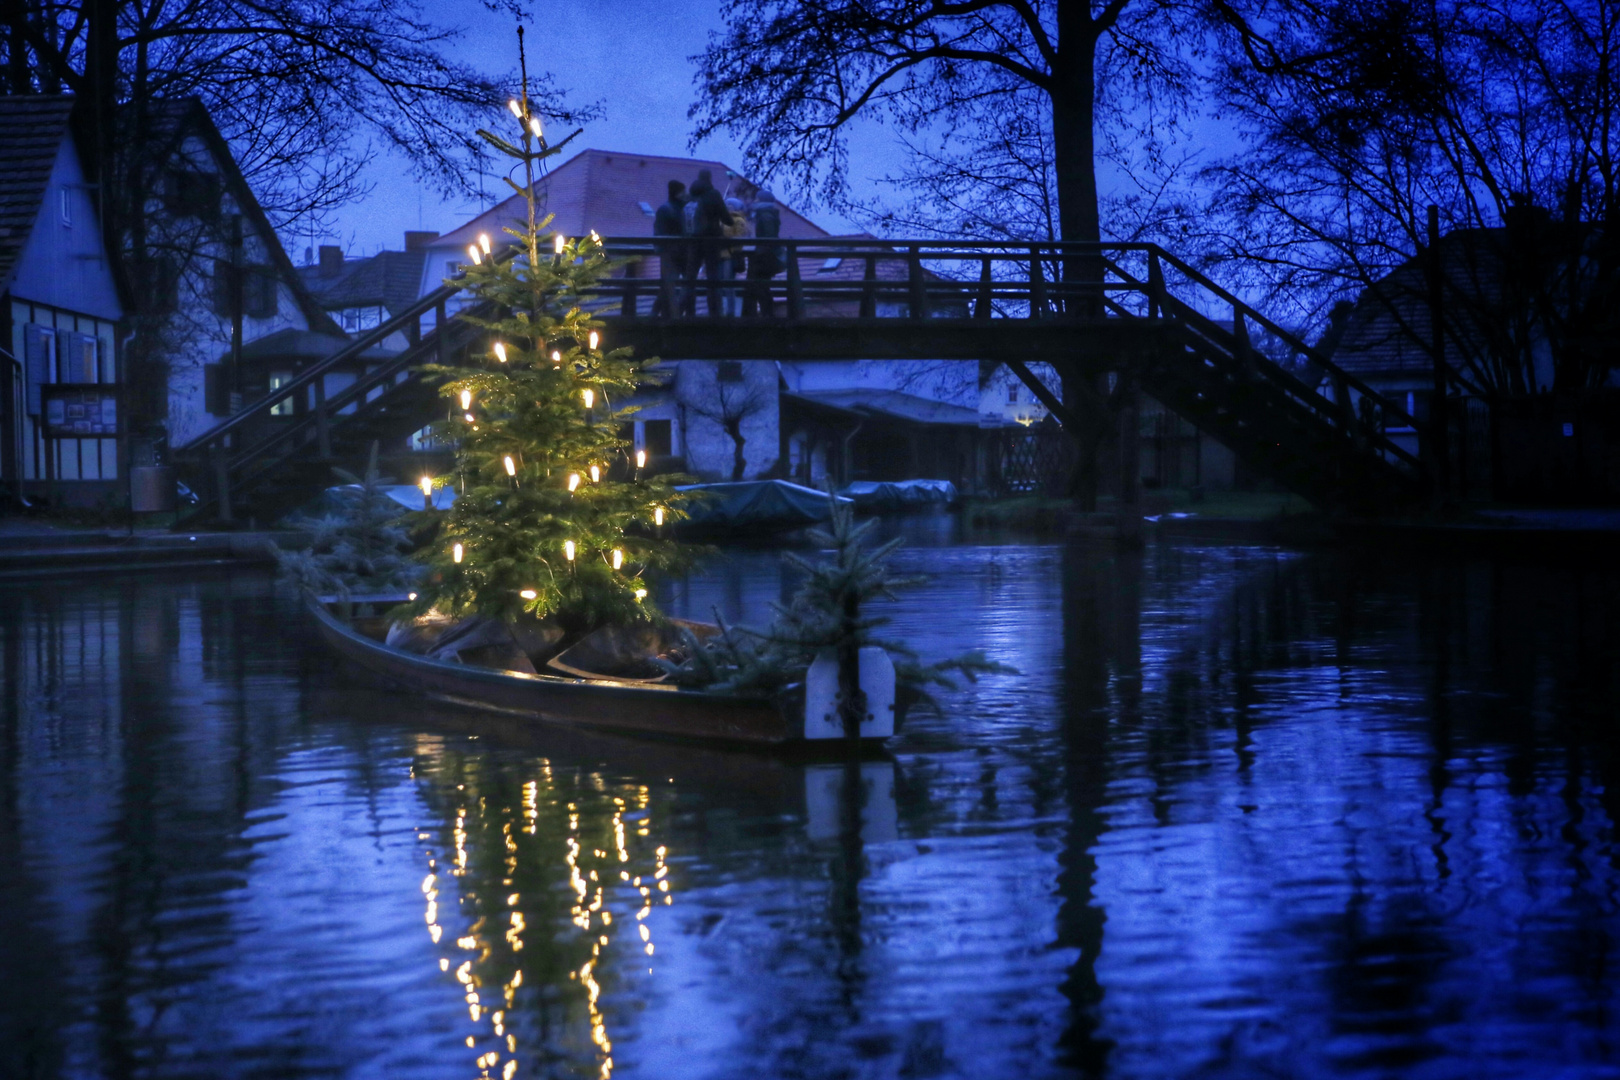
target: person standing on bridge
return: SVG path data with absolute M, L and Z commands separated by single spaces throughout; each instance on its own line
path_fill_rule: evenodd
M 687 246 L 679 242 L 655 241 L 655 250 L 659 258 L 661 287 L 653 308 L 654 317 L 672 315 L 680 309 L 680 283 L 686 275 Z M 678 239 L 683 236 L 682 210 L 686 200 L 684 183 L 671 179 L 668 183 L 668 200 L 657 209 L 654 216 L 653 231 L 655 237 L 673 237 Z
M 724 229 L 726 237 L 734 242 L 724 247 L 721 262 L 721 278 L 724 283 L 724 313 L 733 316 L 741 314 L 741 301 L 735 282 L 743 271 L 746 254 L 746 246 L 742 241 L 752 237 L 752 227 L 741 198 L 729 197 L 724 202 L 734 221 Z
M 695 315 L 696 280 L 700 266 L 708 280 L 708 313 L 716 318 L 722 314 L 722 300 L 720 276 L 722 251 L 727 245 L 725 230 L 734 221 L 723 197 L 713 184 L 711 169 L 702 169 L 689 191 L 689 197 L 683 208 L 683 231 L 685 235 L 699 238 L 685 268 L 689 290 L 683 302 L 684 314 Z
M 749 259 L 743 301 L 742 314 L 746 316 L 758 313 L 768 317 L 775 313 L 771 290 L 771 281 L 782 268 L 781 244 L 774 242 L 780 235 L 781 221 L 779 208 L 769 190 L 762 190 L 757 195 L 751 213 L 757 242 Z

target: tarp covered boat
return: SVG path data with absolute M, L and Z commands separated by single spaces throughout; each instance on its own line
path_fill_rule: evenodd
M 947 480 L 913 479 L 901 481 L 860 481 L 849 484 L 838 492 L 840 496 L 851 499 L 859 510 L 868 511 L 900 510 L 932 506 L 946 506 L 956 502 L 957 494 L 954 484 Z
M 763 480 L 681 486 L 678 491 L 700 493 L 702 497 L 691 501 L 687 506 L 689 517 L 688 525 L 699 530 L 757 530 L 764 531 L 797 528 L 825 522 L 831 518 L 828 493 L 782 480 Z

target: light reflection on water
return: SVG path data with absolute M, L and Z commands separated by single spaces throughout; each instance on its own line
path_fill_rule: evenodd
M 893 760 L 848 769 L 532 730 L 375 691 L 346 677 L 314 643 L 298 611 L 257 576 L 55 584 L 0 593 L 5 731 L 0 756 L 0 902 L 1 1076 L 676 1076 L 1416 1076 L 1615 1075 L 1617 894 L 1615 721 L 1620 718 L 1620 580 L 1612 570 L 1164 546 L 1137 556 L 1061 546 L 955 543 L 937 518 L 896 563 L 931 579 L 891 604 L 892 632 L 933 657 L 977 647 L 1024 670 L 945 694 L 943 712 L 912 717 Z M 772 551 L 733 551 L 665 596 L 675 613 L 765 622 L 795 584 Z

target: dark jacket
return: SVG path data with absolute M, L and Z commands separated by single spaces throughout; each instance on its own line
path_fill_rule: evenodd
M 724 227 L 733 224 L 733 217 L 718 189 L 710 182 L 700 178 L 689 189 L 689 199 L 697 202 L 697 236 L 720 237 L 724 235 Z
M 655 236 L 681 236 L 683 232 L 682 223 L 682 207 L 684 199 L 676 200 L 672 199 L 659 206 L 654 214 L 653 232 Z

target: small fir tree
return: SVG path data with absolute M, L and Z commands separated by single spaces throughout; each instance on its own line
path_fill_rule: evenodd
M 885 648 L 895 665 L 898 691 L 907 698 L 933 703 L 929 686 L 955 687 L 953 672 L 973 681 L 983 673 L 1018 673 L 976 651 L 931 664 L 922 663 L 915 651 L 901 643 L 880 638 L 876 632 L 892 620 L 869 612 L 872 602 L 895 597 L 894 589 L 920 582 L 919 578 L 893 576 L 886 562 L 902 542 L 898 537 L 869 550 L 865 543 L 876 522 L 855 523 L 852 505 L 829 494 L 831 516 L 828 528 L 809 531 L 809 539 L 832 556 L 815 562 L 790 552 L 783 557 L 806 576 L 787 606 L 772 605 L 777 615 L 767 632 L 729 626 L 715 612 L 722 631 L 702 641 L 684 633 L 682 662 L 658 661 L 676 683 L 723 692 L 776 693 L 803 681 L 810 665 L 822 651 L 830 651 L 839 661 L 842 700 L 847 703 L 846 727 L 851 734 L 858 733 L 861 696 L 855 685 L 859 650 L 870 645 Z
M 367 469 L 362 478 L 337 468 L 333 471 L 348 484 L 330 491 L 337 503 L 334 512 L 315 521 L 312 546 L 294 553 L 275 549 L 282 576 L 304 590 L 347 600 L 356 593 L 399 593 L 412 586 L 420 570 L 405 554 L 411 543 L 401 519 L 403 508 L 382 489 L 378 465 L 378 444 L 372 443 Z
M 411 613 L 482 614 L 509 622 L 524 614 L 557 620 L 572 635 L 608 623 L 641 621 L 653 617 L 644 574 L 680 562 L 681 550 L 664 536 L 670 523 L 685 516 L 673 476 L 645 477 L 618 428 L 633 410 L 616 406 L 635 391 L 643 364 L 627 350 L 600 348 L 601 326 L 586 309 L 591 289 L 610 269 L 598 237 L 570 238 L 549 232 L 550 217 L 538 221 L 534 185 L 537 165 L 578 135 L 549 146 L 528 100 L 525 64 L 523 97 L 510 103 L 522 135 L 516 142 L 479 129 L 482 139 L 523 166 L 524 185 L 507 180 L 528 205 L 526 227 L 504 229 L 514 242 L 502 253 L 484 235 L 470 249 L 464 284 L 486 313 L 459 316 L 488 332 L 482 354 L 465 367 L 425 369 L 445 379 L 440 391 L 453 410 L 436 433 L 456 446 L 454 471 L 434 483 L 455 485 L 459 496 L 447 513 L 423 512 L 437 530 L 419 557 L 428 568 Z

